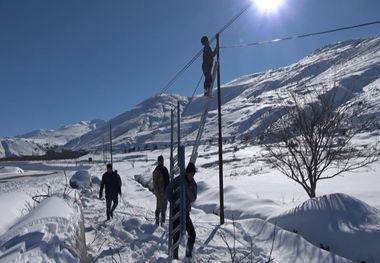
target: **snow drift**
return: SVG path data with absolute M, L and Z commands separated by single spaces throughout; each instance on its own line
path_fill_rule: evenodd
M 35 262 L 86 262 L 86 251 L 84 233 L 83 220 L 79 206 L 75 204 L 69 203 L 64 200 L 57 197 L 51 197 L 44 200 L 33 209 L 29 206 L 29 210 L 24 211 L 25 215 L 14 221 L 14 217 L 6 219 L 8 227 L 13 220 L 14 224 L 7 229 L 7 232 L 0 236 L 0 262 L 28 262 L 31 258 Z M 4 203 L 4 197 L 0 196 L 1 200 L 0 205 L 14 207 Z
M 90 173 L 86 170 L 79 170 L 72 176 L 69 182 L 71 187 L 77 189 L 83 189 L 83 190 L 87 189 L 91 187 L 91 182 L 92 182 Z
M 380 253 L 379 249 L 380 239 L 380 210 L 376 209 L 357 199 L 345 194 L 336 194 L 326 195 L 308 200 L 302 204 L 280 215 L 271 218 L 269 222 L 276 223 L 280 227 L 289 231 L 295 232 L 302 236 L 307 240 L 317 246 L 327 248 L 332 252 L 357 262 L 380 262 Z
M 12 192 L 8 193 L 0 193 L 0 211 L 3 211 L 0 215 L 0 237 L 4 233 L 22 216 L 23 212 L 27 207 L 27 203 L 32 199 L 24 193 L 18 192 Z
M 16 167 L 11 167 L 4 166 L 0 167 L 0 174 L 20 174 L 24 173 L 24 170 L 20 169 L 22 168 Z

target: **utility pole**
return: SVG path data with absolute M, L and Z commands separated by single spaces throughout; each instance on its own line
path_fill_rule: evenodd
M 181 111 L 180 107 L 180 103 L 178 100 L 177 105 L 177 131 L 178 129 L 177 134 L 177 138 L 178 148 L 177 146 L 178 152 L 181 144 L 180 139 L 180 111 Z
M 105 153 L 104 142 L 104 136 L 102 139 L 102 149 L 103 163 L 106 163 Z
M 112 142 L 112 125 L 110 122 L 110 131 L 109 129 L 110 135 L 110 152 L 111 164 L 113 164 L 113 157 Z
M 173 180 L 174 176 L 174 126 L 174 111 L 175 110 L 171 109 L 171 133 L 170 152 L 170 182 Z M 173 219 L 172 221 L 173 215 L 173 205 L 169 203 L 169 228 L 168 247 L 168 252 L 169 258 L 172 258 L 173 256 Z
M 171 134 L 170 151 L 170 182 L 173 179 L 174 175 L 173 168 L 174 170 L 174 111 L 175 110 L 171 109 Z
M 219 32 L 216 36 L 217 44 L 217 62 L 218 60 L 217 67 L 217 78 L 218 92 L 217 90 L 218 98 L 218 131 L 219 137 L 218 135 L 219 165 L 219 184 L 220 204 L 220 224 L 223 225 L 225 221 L 224 214 L 224 196 L 223 175 L 223 146 L 222 131 L 221 110 L 221 89 L 220 68 L 220 37 Z

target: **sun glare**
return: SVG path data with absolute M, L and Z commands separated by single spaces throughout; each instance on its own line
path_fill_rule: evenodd
M 271 12 L 275 11 L 283 4 L 284 0 L 253 0 L 254 2 L 254 3 L 258 9 L 259 10 L 262 12 Z

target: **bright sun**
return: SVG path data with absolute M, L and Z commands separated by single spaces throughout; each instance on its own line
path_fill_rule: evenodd
M 254 3 L 258 9 L 262 12 L 268 12 L 275 11 L 283 4 L 284 0 L 253 0 Z

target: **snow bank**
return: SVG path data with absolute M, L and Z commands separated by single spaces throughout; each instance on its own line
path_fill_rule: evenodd
M 229 185 L 229 186 L 224 187 L 225 205 L 225 215 L 230 219 L 236 220 L 252 218 L 259 218 L 264 220 L 274 215 L 277 215 L 283 211 L 282 207 L 274 201 L 267 199 L 261 199 L 251 196 L 247 196 L 244 192 L 240 191 L 237 187 Z M 218 185 L 212 187 L 204 181 L 198 181 L 198 199 L 194 205 L 194 207 L 201 209 L 207 213 L 219 213 L 219 190 Z
M 2 166 L 4 167 L 0 167 L 0 174 L 20 174 L 24 173 L 24 170 L 20 169 L 22 168 L 16 167 L 12 167 Z
M 0 236 L 7 231 L 9 227 L 11 227 L 26 211 L 27 206 L 28 202 L 32 200 L 31 198 L 24 193 L 18 192 L 12 192 L 8 193 L 0 193 L 0 210 L 3 213 L 0 213 Z
M 81 189 L 87 189 L 91 187 L 91 177 L 90 173 L 86 170 L 79 170 L 72 176 L 69 183 L 72 188 Z
M 325 263 L 329 262 L 333 263 L 351 263 L 352 261 L 319 248 L 310 243 L 301 236 L 282 229 L 269 222 L 259 219 L 249 219 L 247 220 L 242 220 L 237 223 L 237 228 L 238 230 L 240 225 L 246 234 L 250 236 L 247 240 L 251 240 L 255 243 L 261 243 L 261 246 L 267 254 L 269 254 L 273 245 L 272 258 L 274 258 L 274 262 L 289 263 Z M 267 261 L 259 261 L 263 263 Z
M 332 252 L 350 259 L 356 262 L 360 261 L 371 262 L 380 262 L 380 252 L 379 248 L 380 240 L 380 210 L 376 209 L 357 199 L 345 194 L 331 194 L 308 200 L 302 204 L 280 215 L 270 219 L 271 222 L 277 222 L 278 226 L 289 231 L 296 232 L 315 245 L 327 248 Z
M 14 225 L 10 227 L 6 233 L 0 236 L 0 262 L 27 262 L 31 259 L 35 262 L 79 262 L 86 259 L 86 253 L 83 223 L 79 206 L 75 204 L 69 204 L 64 200 L 57 197 L 52 197 L 44 200 L 28 213 L 17 221 Z

